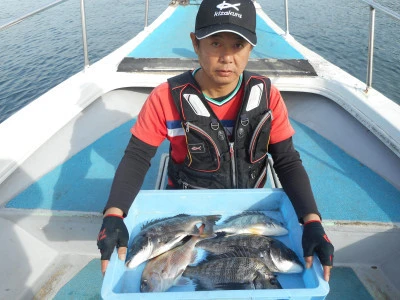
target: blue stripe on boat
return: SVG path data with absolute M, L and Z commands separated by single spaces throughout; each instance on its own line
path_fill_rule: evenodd
M 347 154 L 331 142 L 321 136 L 306 126 L 291 120 L 297 133 L 294 136 L 294 141 L 296 148 L 300 153 L 305 167 L 309 175 L 313 190 L 320 210 L 324 219 L 352 220 L 384 222 L 400 222 L 400 191 L 367 167 Z
M 292 124 L 296 131 L 294 138 L 295 145 L 301 155 L 305 167 L 308 171 L 317 202 L 324 219 L 329 219 L 386 222 L 400 222 L 400 192 L 374 172 L 351 157 L 327 140 L 309 128 L 292 120 Z M 12 208 L 41 209 L 96 212 L 101 212 L 107 200 L 115 170 L 121 158 L 130 135 L 129 130 L 133 122 L 130 121 L 105 135 L 100 139 L 78 153 L 63 164 L 47 174 L 9 202 L 5 207 Z M 142 189 L 154 189 L 157 178 L 160 158 L 163 153 L 168 153 L 169 144 L 166 140 L 159 148 L 144 182 Z M 118 147 L 109 147 L 109 145 L 121 145 Z
M 196 14 L 198 9 L 198 5 L 189 5 L 187 6 L 181 6 L 177 7 L 172 16 L 166 20 L 158 27 L 139 45 L 130 53 L 126 56 L 134 58 L 189 58 L 196 59 L 197 57 L 193 49 L 190 38 L 190 32 L 194 30 L 194 23 Z M 268 47 L 255 47 L 252 52 L 251 58 L 257 58 L 290 59 L 305 59 L 302 55 L 290 45 L 286 41 L 282 36 L 278 34 L 261 19 L 261 17 L 257 16 L 257 35 L 259 44 L 268 45 Z M 171 41 L 173 42 L 172 47 L 163 47 L 163 44 L 171 45 Z

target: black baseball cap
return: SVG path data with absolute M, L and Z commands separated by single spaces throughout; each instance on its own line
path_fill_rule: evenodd
M 202 39 L 219 32 L 230 32 L 235 33 L 241 36 L 254 46 L 257 44 L 256 27 L 256 11 L 252 0 L 203 0 L 200 6 L 196 17 L 195 34 L 198 39 Z

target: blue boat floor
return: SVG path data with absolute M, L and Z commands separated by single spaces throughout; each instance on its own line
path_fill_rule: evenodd
M 190 32 L 194 31 L 194 22 L 198 9 L 198 4 L 183 6 L 178 6 L 171 17 L 168 18 L 147 37 L 139 46 L 134 49 L 126 56 L 138 58 L 197 58 L 192 46 L 190 36 Z M 288 44 L 282 35 L 278 34 L 257 15 L 257 24 L 256 31 L 258 39 L 258 44 L 265 46 L 258 48 L 255 45 L 250 58 L 296 59 L 302 59 L 304 58 L 298 51 Z M 156 47 L 153 45 L 167 45 L 169 46 Z
M 290 120 L 297 133 L 293 137 L 296 148 L 300 153 L 304 165 L 309 175 L 314 193 L 321 213 L 325 219 L 366 221 L 377 222 L 400 222 L 400 191 L 394 187 L 367 167 L 361 164 L 330 142 L 309 128 L 295 121 Z M 91 212 L 101 212 L 107 200 L 114 174 L 124 151 L 130 135 L 129 129 L 133 125 L 130 121 L 108 133 L 41 178 L 7 203 L 5 207 L 12 208 L 76 211 Z M 147 190 L 155 189 L 162 154 L 168 154 L 169 144 L 166 140 L 159 148 L 156 155 L 152 160 L 150 169 L 145 178 L 142 189 Z
M 94 259 L 73 278 L 65 285 L 63 286 L 54 298 L 55 300 L 68 299 L 101 299 L 101 288 L 103 278 L 100 271 L 100 262 L 98 259 Z M 325 299 L 330 300 L 337 300 L 335 299 L 348 300 L 357 299 L 370 300 L 374 299 L 369 293 L 365 287 L 358 278 L 354 271 L 348 267 L 334 267 L 331 272 L 330 283 L 330 291 Z

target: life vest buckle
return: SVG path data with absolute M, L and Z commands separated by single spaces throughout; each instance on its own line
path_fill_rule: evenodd
M 247 126 L 249 123 L 249 117 L 248 119 L 247 115 L 241 115 L 240 120 L 241 125 L 243 126 Z
M 217 120 L 216 119 L 212 119 L 210 126 L 212 128 L 210 129 L 217 130 L 219 129 L 219 124 Z

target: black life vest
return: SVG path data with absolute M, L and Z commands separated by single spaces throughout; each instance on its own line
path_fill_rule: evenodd
M 190 71 L 168 79 L 171 92 L 182 121 L 182 126 L 185 132 L 188 152 L 184 162 L 180 164 L 175 163 L 170 157 L 168 168 L 168 175 L 175 188 L 206 188 L 210 189 L 231 188 L 255 188 L 263 185 L 266 179 L 267 155 L 272 117 L 272 113 L 269 109 L 269 99 L 271 83 L 267 77 L 262 76 L 245 71 L 243 75 L 244 97 L 234 128 L 230 142 L 228 135 L 220 121 L 210 107 Z

